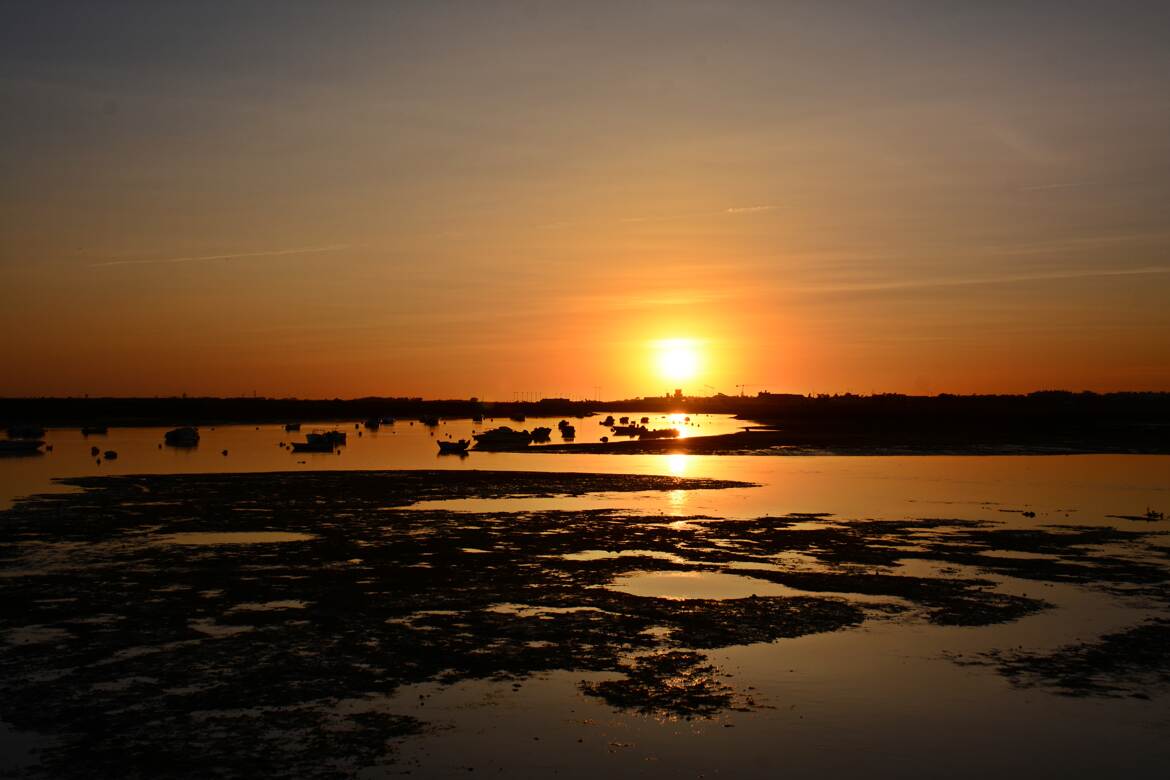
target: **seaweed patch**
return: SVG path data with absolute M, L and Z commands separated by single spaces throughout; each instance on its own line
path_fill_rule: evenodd
M 621 679 L 596 682 L 583 681 L 578 685 L 585 694 L 603 699 L 612 706 L 649 715 L 686 718 L 711 717 L 732 709 L 748 710 L 746 697 L 738 707 L 736 691 L 723 680 L 723 674 L 700 653 L 674 650 L 653 653 L 637 657 L 620 667 L 624 675 Z
M 1153 619 L 1118 632 L 1107 634 L 1093 641 L 1067 645 L 1045 654 L 1020 650 L 994 650 L 975 658 L 956 658 L 961 664 L 991 666 L 1017 686 L 1029 688 L 1047 688 L 1066 696 L 1126 696 L 1143 699 L 1150 698 L 1151 694 L 1170 685 L 1170 619 Z

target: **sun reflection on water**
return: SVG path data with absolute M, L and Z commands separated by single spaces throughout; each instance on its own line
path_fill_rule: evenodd
M 678 477 L 686 474 L 688 462 L 688 455 L 680 453 L 664 455 L 667 468 L 671 475 Z
M 691 425 L 689 416 L 679 413 L 672 413 L 667 416 L 667 427 L 676 428 L 679 432 L 679 438 L 685 438 L 692 434 Z

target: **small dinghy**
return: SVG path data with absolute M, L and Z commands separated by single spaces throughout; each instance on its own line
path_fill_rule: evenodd
M 466 454 L 470 445 L 470 441 L 462 439 L 456 441 L 442 440 L 437 441 L 440 454 Z

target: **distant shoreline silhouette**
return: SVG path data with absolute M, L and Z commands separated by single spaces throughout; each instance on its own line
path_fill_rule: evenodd
M 1062 452 L 1170 453 L 1170 392 L 1077 393 L 1061 391 L 1043 391 L 1024 395 L 961 395 L 911 396 L 898 394 L 809 396 L 761 393 L 754 396 L 654 397 L 608 401 L 575 401 L 556 397 L 532 402 L 491 402 L 474 399 L 433 400 L 398 397 L 371 397 L 352 399 L 196 398 L 0 398 L 0 426 L 14 431 L 29 425 L 56 427 L 252 424 L 360 420 L 389 415 L 401 419 L 445 418 L 449 419 L 546 417 L 581 418 L 612 411 L 736 415 L 758 431 L 674 440 L 545 445 L 538 449 L 548 452 L 646 453 L 679 452 L 730 454 L 791 449 L 792 453 L 824 451 L 881 454 L 895 451 L 991 454 Z

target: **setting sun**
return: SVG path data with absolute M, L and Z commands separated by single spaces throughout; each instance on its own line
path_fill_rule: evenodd
M 681 381 L 695 378 L 699 365 L 699 356 L 695 342 L 687 339 L 671 339 L 657 343 L 658 357 L 658 369 L 661 377 L 673 381 Z

